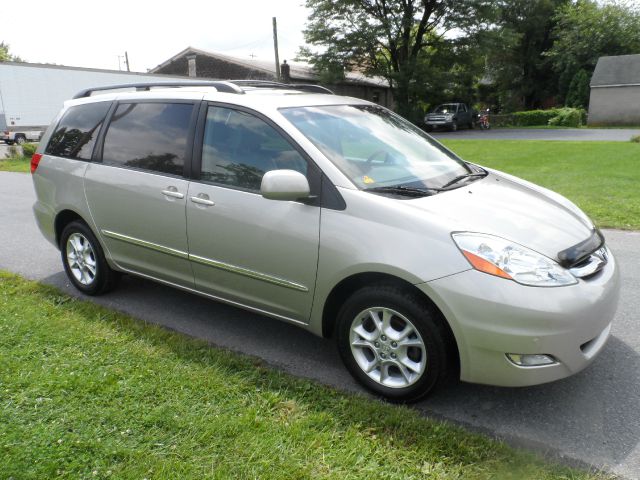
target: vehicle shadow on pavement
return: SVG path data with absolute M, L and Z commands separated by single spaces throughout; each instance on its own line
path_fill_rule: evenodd
M 635 350 L 613 335 L 597 359 L 582 372 L 566 379 L 547 384 L 517 388 L 503 388 L 469 384 L 458 382 L 447 389 L 439 391 L 415 407 L 428 414 L 433 413 L 502 438 L 512 443 L 544 452 L 556 457 L 573 459 L 583 463 L 612 466 L 619 464 L 635 449 L 640 440 L 640 357 Z
M 640 356 L 624 342 L 613 335 L 599 357 L 584 371 L 570 378 L 548 384 L 519 388 L 502 388 L 454 382 L 413 406 L 422 414 L 462 425 L 504 440 L 513 445 L 532 449 L 570 463 L 614 466 L 623 461 L 636 447 L 640 439 Z M 144 320 L 209 342 L 214 345 L 260 358 L 268 364 L 294 375 L 304 377 L 348 391 L 368 395 L 351 377 L 342 364 L 333 341 L 319 338 L 295 326 L 140 278 L 124 275 L 118 290 L 100 297 L 86 297 L 72 288 L 62 271 L 41 280 L 63 290 L 72 296 L 87 299 Z

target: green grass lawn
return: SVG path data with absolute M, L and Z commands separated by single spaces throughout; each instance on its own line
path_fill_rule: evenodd
M 0 478 L 29 479 L 76 478 L 188 479 L 221 478 L 299 479 L 303 478 L 450 479 L 582 479 L 602 477 L 546 463 L 526 453 L 447 424 L 423 418 L 413 410 L 347 394 L 267 368 L 261 362 L 144 323 L 86 301 L 75 300 L 53 289 L 0 271 Z
M 14 157 L 6 159 L 0 159 L 0 171 L 7 171 L 27 173 L 30 172 L 30 158 L 24 157 Z
M 510 173 L 551 189 L 569 198 L 587 213 L 598 226 L 627 229 L 640 229 L 640 144 L 628 142 L 592 142 L 491 140 L 447 140 L 442 142 L 466 160 Z

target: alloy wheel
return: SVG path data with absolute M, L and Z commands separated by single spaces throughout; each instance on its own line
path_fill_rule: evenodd
M 97 265 L 96 256 L 92 246 L 88 239 L 80 233 L 75 232 L 68 237 L 66 245 L 66 256 L 68 265 L 71 272 L 77 281 L 83 285 L 87 286 L 92 284 L 95 279 L 97 271 Z
M 409 319 L 393 309 L 382 307 L 372 307 L 360 312 L 354 319 L 350 327 L 349 340 L 352 354 L 358 366 L 374 381 L 384 386 L 392 388 L 404 388 L 414 384 L 419 380 L 426 370 L 427 356 L 426 346 L 417 329 Z

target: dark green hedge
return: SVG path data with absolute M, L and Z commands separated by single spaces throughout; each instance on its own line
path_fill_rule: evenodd
M 582 109 L 570 108 L 556 108 L 558 109 L 524 111 L 501 115 L 495 115 L 491 116 L 491 122 L 493 126 L 515 127 L 522 126 L 544 126 L 548 125 L 572 127 L 579 127 L 586 124 L 586 111 Z

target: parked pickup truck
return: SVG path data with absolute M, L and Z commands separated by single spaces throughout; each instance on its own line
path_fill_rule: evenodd
M 21 145 L 27 142 L 35 142 L 39 141 L 43 131 L 39 129 L 40 130 L 25 130 L 21 128 L 17 130 L 6 130 L 0 131 L 0 139 L 11 145 L 15 143 Z
M 455 131 L 461 126 L 465 126 L 469 128 L 473 128 L 475 120 L 475 112 L 464 103 L 449 103 L 439 105 L 431 112 L 426 115 L 424 121 L 427 131 L 431 131 L 436 128 L 440 127 Z

